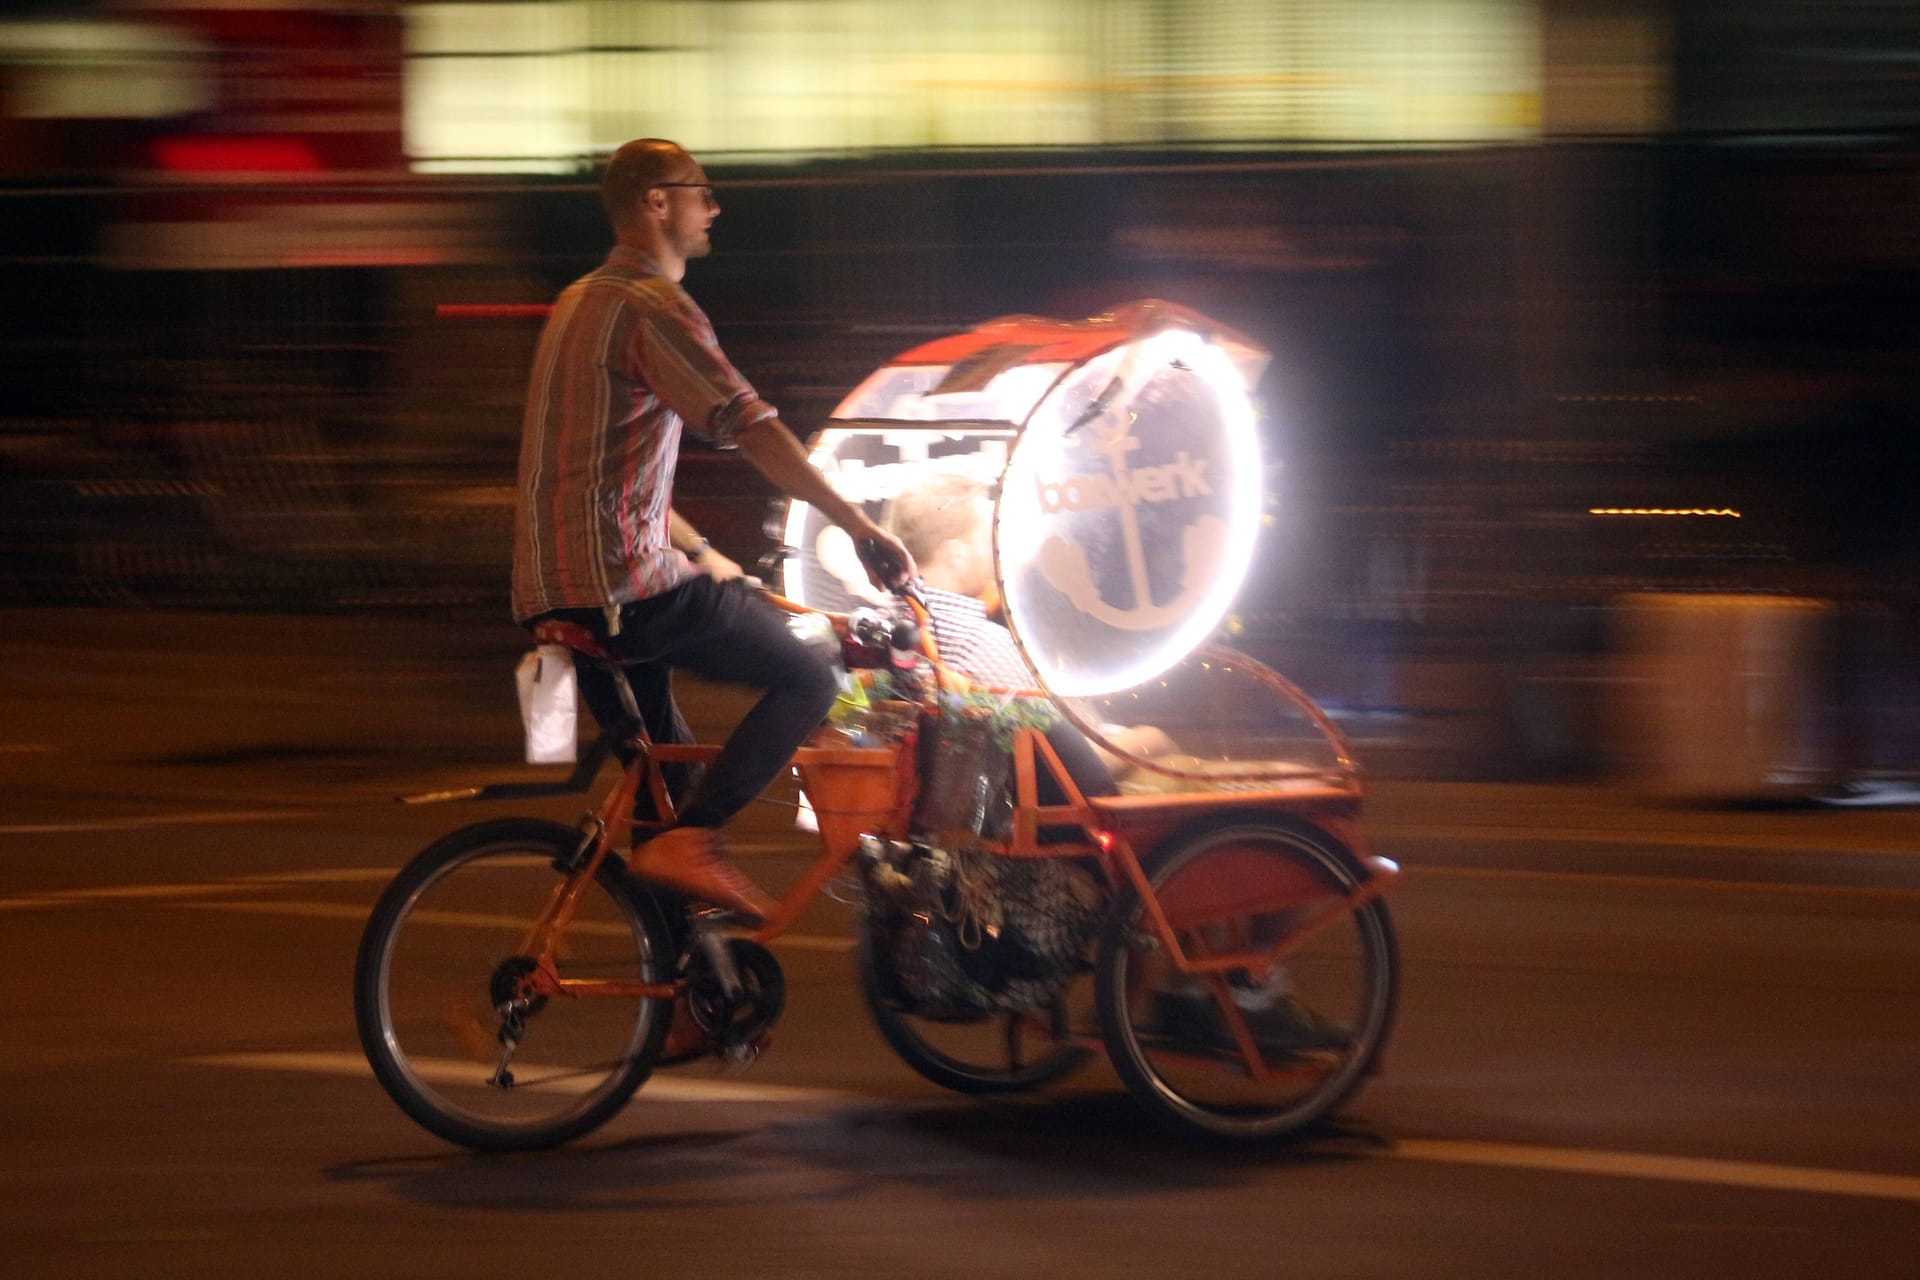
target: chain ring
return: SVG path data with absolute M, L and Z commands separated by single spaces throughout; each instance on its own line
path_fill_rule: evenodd
M 738 998 L 729 1000 L 710 964 L 698 950 L 688 959 L 686 1000 L 695 1024 L 713 1041 L 725 1048 L 751 1042 L 769 1031 L 784 1010 L 785 994 L 784 973 L 770 950 L 748 938 L 728 939 L 728 948 L 743 988 Z
M 491 1006 L 504 1017 L 513 1014 L 523 1017 L 535 1015 L 545 1007 L 547 997 L 543 995 L 527 996 L 522 993 L 525 982 L 537 969 L 539 964 L 531 957 L 515 954 L 501 961 L 489 979 L 489 995 Z

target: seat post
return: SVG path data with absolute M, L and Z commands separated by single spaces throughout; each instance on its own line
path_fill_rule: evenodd
M 640 726 L 639 731 L 644 735 L 645 729 L 632 688 L 622 664 L 615 662 L 608 664 L 609 672 L 624 712 L 633 723 Z

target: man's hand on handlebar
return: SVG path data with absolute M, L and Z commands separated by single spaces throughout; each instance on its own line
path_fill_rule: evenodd
M 897 538 L 876 526 L 869 524 L 867 528 L 854 532 L 856 549 L 871 582 L 878 588 L 905 593 L 917 589 L 918 569 L 911 554 Z

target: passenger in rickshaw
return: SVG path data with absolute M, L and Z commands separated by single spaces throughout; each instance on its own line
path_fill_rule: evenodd
M 943 661 L 971 680 L 1002 689 L 1029 690 L 1035 683 L 1007 628 L 991 618 L 987 602 L 995 590 L 990 528 L 991 506 L 987 485 L 962 474 L 940 471 L 897 494 L 890 508 L 888 525 L 916 560 L 937 648 Z M 1118 793 L 1117 778 L 1134 766 L 1124 757 L 1095 745 L 1063 718 L 1046 731 L 1046 738 L 1082 795 L 1103 796 Z M 1103 733 L 1114 746 L 1137 758 L 1150 758 L 1177 750 L 1169 736 L 1155 726 L 1103 726 Z M 1063 800 L 1044 769 L 1039 777 L 1041 803 L 1056 804 Z

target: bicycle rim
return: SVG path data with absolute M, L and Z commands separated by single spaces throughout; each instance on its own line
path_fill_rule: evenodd
M 503 1046 L 498 974 L 516 964 L 530 927 L 562 880 L 552 863 L 577 843 L 577 833 L 551 824 L 485 824 L 448 837 L 408 865 L 377 907 L 363 942 L 356 993 L 362 1043 L 383 1086 L 410 1116 L 443 1138 L 481 1150 L 549 1146 L 587 1132 L 614 1114 L 648 1075 L 665 1033 L 668 1007 L 664 1000 L 551 997 L 528 1009 L 510 1061 L 510 1086 L 497 1077 Z M 581 894 L 578 913 L 554 959 L 565 977 L 663 982 L 672 961 L 647 903 L 620 884 L 615 869 Z
M 1221 986 L 1179 971 L 1151 935 L 1140 899 L 1129 890 L 1103 932 L 1096 997 L 1110 1056 L 1130 1091 L 1157 1119 L 1181 1130 L 1240 1140 L 1278 1139 L 1302 1133 L 1331 1113 L 1364 1081 L 1388 1035 L 1397 994 L 1397 952 L 1386 907 L 1377 900 L 1355 909 L 1342 899 L 1362 878 L 1352 859 L 1324 838 L 1283 824 L 1241 822 L 1201 832 L 1176 843 L 1158 860 L 1149 878 L 1190 955 L 1243 952 L 1295 938 L 1300 948 L 1279 964 L 1231 972 Z M 1222 1000 L 1232 1003 L 1255 1047 L 1260 1069 L 1251 1068 Z
M 941 1020 L 915 1016 L 889 1002 L 871 936 L 863 929 L 856 958 L 863 992 L 877 1027 L 896 1054 L 918 1074 L 941 1087 L 968 1094 L 1014 1093 L 1035 1089 L 1071 1074 L 1086 1062 L 1091 1055 L 1072 1035 L 1065 992 L 1055 1006 L 1026 1013 L 992 1013 L 962 1020 Z

